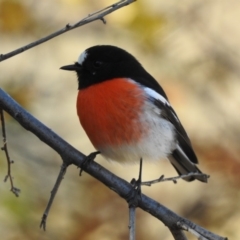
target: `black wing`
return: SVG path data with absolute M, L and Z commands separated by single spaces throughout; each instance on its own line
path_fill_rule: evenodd
M 172 153 L 169 157 L 170 162 L 178 173 L 180 175 L 196 172 L 194 173 L 202 173 L 197 167 L 195 164 L 199 163 L 198 162 L 197 158 L 194 152 L 189 138 L 181 123 L 172 107 L 171 106 L 168 102 L 164 102 L 160 100 L 154 99 L 154 105 L 158 107 L 161 111 L 161 117 L 166 119 L 172 123 L 175 128 L 176 132 L 177 141 L 178 143 L 177 147 Z M 188 181 L 192 181 L 196 179 L 203 182 L 207 182 L 207 178 L 204 175 L 200 176 L 193 176 L 184 178 L 184 180 Z
M 197 157 L 196 156 L 192 148 L 192 146 L 189 138 L 181 123 L 172 107 L 168 104 L 161 101 L 157 99 L 154 99 L 154 105 L 161 109 L 161 116 L 171 122 L 174 126 L 176 130 L 176 133 L 177 139 L 179 146 L 189 159 L 190 160 L 194 163 L 198 163 Z

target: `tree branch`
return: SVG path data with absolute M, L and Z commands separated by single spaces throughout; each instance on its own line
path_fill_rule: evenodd
M 74 148 L 52 131 L 31 115 L 0 88 L 0 107 L 7 112 L 26 129 L 36 135 L 41 140 L 57 152 L 62 158 L 65 165 L 73 164 L 80 167 L 86 156 Z M 138 207 L 149 213 L 161 221 L 170 229 L 178 228 L 184 230 L 192 229 L 201 236 L 209 240 L 226 240 L 227 238 L 222 237 L 210 232 L 207 230 L 195 224 L 190 221 L 179 216 L 159 203 L 143 194 L 138 200 L 139 205 Z M 113 174 L 95 162 L 86 165 L 84 170 L 92 176 L 100 181 L 127 201 L 130 192 L 132 191 L 132 185 L 126 181 Z
M 12 57 L 25 51 L 36 46 L 54 38 L 64 33 L 92 22 L 97 20 L 101 20 L 105 25 L 106 23 L 106 19 L 105 21 L 104 17 L 117 10 L 132 3 L 136 1 L 137 0 L 120 0 L 120 1 L 96 12 L 89 14 L 89 15 L 78 22 L 72 25 L 68 24 L 63 28 L 43 38 L 31 43 L 17 49 L 6 54 L 0 54 L 0 62 Z

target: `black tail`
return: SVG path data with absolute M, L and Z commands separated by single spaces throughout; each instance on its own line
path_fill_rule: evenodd
M 173 166 L 176 170 L 179 175 L 181 175 L 191 173 L 202 173 L 197 167 L 184 153 L 178 145 L 178 148 L 174 150 L 174 151 L 170 157 L 169 158 L 170 161 Z M 206 176 L 193 176 L 184 178 L 183 179 L 187 181 L 192 181 L 196 179 L 202 182 L 207 182 L 207 180 Z

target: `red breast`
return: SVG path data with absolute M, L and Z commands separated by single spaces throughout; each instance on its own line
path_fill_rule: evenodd
M 138 85 L 127 79 L 121 78 L 117 78 L 96 84 L 81 90 L 79 90 L 77 100 L 77 112 L 81 123 L 89 138 L 96 149 L 106 146 L 120 146 L 123 144 L 137 143 L 141 138 L 146 129 L 144 127 L 139 119 L 143 109 L 145 97 L 144 93 Z

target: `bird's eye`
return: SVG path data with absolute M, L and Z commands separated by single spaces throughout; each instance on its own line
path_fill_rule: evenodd
M 95 68 L 100 68 L 102 64 L 102 62 L 100 61 L 97 61 L 93 62 L 94 69 Z

